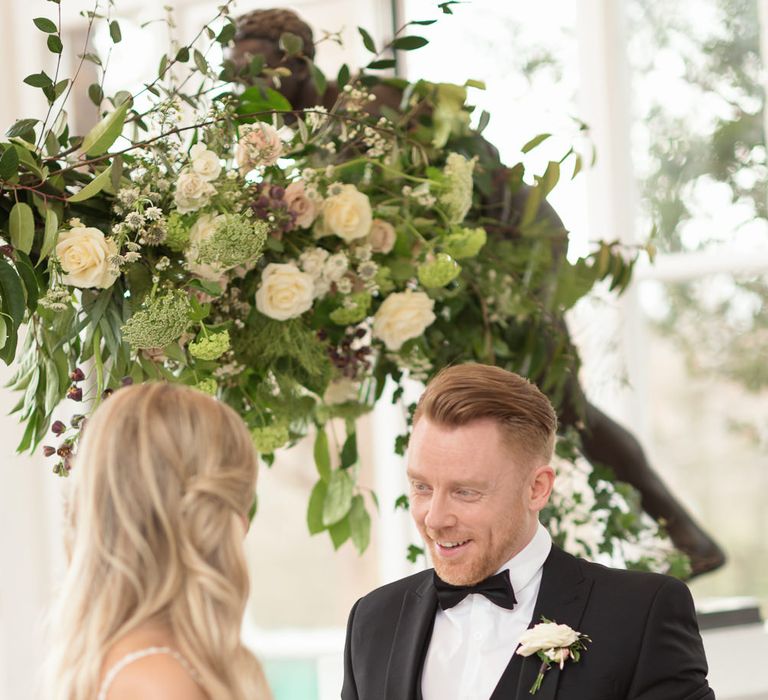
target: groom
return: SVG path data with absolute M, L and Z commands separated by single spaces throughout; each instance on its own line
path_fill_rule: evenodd
M 682 582 L 662 575 L 614 570 L 578 559 L 553 546 L 548 532 L 538 523 L 538 514 L 548 501 L 554 479 L 551 462 L 557 421 L 549 400 L 524 378 L 496 367 L 473 364 L 446 368 L 429 383 L 415 414 L 408 460 L 411 511 L 435 568 L 386 585 L 359 600 L 351 611 L 347 632 L 342 700 L 522 700 L 528 697 L 542 664 L 537 654 L 525 657 L 515 652 L 525 630 L 545 618 L 591 638 L 577 663 L 571 658 L 549 667 L 535 696 L 539 700 L 715 700 L 706 680 L 707 666 L 690 593 Z

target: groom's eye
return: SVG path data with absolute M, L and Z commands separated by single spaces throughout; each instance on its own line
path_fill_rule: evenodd
M 420 482 L 412 482 L 411 487 L 413 492 L 419 494 L 424 493 L 428 493 L 430 489 L 428 485 Z

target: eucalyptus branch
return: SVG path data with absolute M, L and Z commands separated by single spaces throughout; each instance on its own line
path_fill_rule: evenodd
M 54 100 L 49 102 L 47 113 L 43 121 L 42 127 L 36 145 L 36 150 L 41 149 L 44 142 L 45 131 L 55 100 L 55 91 L 54 94 Z M 54 74 L 53 85 L 54 90 L 57 83 L 61 64 L 62 51 L 59 51 L 57 55 L 57 61 Z M 59 2 L 57 5 L 58 15 L 58 26 L 56 35 L 60 41 L 62 24 L 61 15 L 61 6 Z

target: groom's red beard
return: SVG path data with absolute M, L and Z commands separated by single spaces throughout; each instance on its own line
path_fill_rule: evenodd
M 435 570 L 441 579 L 453 585 L 472 585 L 494 574 L 500 564 L 495 560 L 499 557 L 495 553 L 485 550 L 481 551 L 479 545 L 469 537 L 466 544 L 461 547 L 465 551 L 457 551 L 455 562 L 441 555 L 437 542 L 463 542 L 466 538 L 459 538 L 454 535 L 444 535 L 440 534 L 433 537 L 428 533 L 424 533 L 424 538 Z

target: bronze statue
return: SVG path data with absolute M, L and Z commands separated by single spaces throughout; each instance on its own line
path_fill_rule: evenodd
M 717 569 L 725 562 L 724 553 L 708 534 L 703 531 L 651 467 L 640 444 L 634 435 L 588 401 L 575 373 L 570 374 L 559 408 L 559 419 L 562 425 L 574 427 L 580 436 L 583 454 L 590 462 L 610 467 L 617 479 L 629 483 L 639 491 L 643 509 L 656 520 L 662 522 L 676 547 L 689 556 L 693 576 Z M 268 67 L 286 66 L 292 73 L 281 80 L 279 90 L 295 109 L 305 109 L 319 104 L 331 109 L 340 95 L 336 84 L 330 81 L 324 94 L 319 95 L 313 83 L 307 62 L 299 56 L 287 56 L 278 45 L 284 31 L 302 37 L 304 56 L 314 59 L 315 49 L 311 28 L 292 11 L 283 9 L 269 9 L 250 12 L 238 18 L 234 46 L 228 57 L 239 67 L 247 65 L 253 55 L 262 54 Z M 519 236 L 518 226 L 529 192 L 525 185 L 513 192 L 509 191 L 509 169 L 502 163 L 494 146 L 477 134 L 472 134 L 471 155 L 478 155 L 482 166 L 491 173 L 490 185 L 482 195 L 483 214 L 496 220 L 496 225 L 487 228 L 490 233 L 514 238 Z M 557 212 L 544 200 L 539 208 L 538 217 L 549 222 L 561 235 L 552 239 L 557 255 L 564 256 L 567 243 L 567 232 Z M 373 112 L 385 105 L 398 110 L 402 95 L 397 88 L 380 83 L 372 88 L 377 100 L 368 108 Z M 560 317 L 556 323 L 567 334 L 565 319 Z

